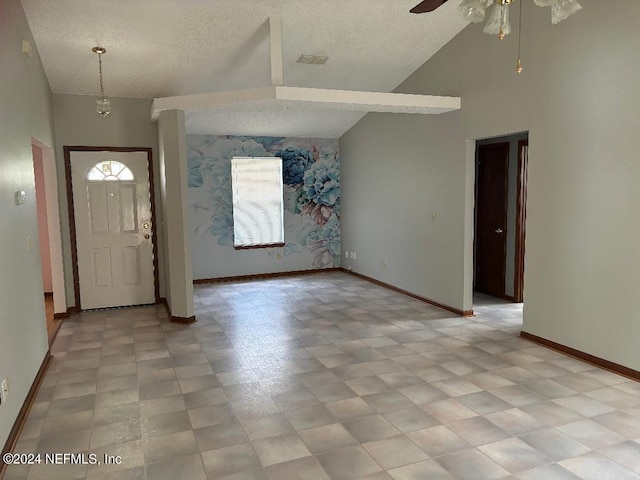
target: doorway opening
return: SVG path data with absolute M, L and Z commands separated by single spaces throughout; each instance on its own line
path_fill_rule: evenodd
M 474 296 L 483 295 L 500 298 L 509 302 L 522 303 L 524 298 L 524 272 L 527 178 L 528 148 L 528 132 L 476 141 L 475 166 L 474 265 L 473 284 Z
M 43 290 L 48 338 L 51 344 L 61 324 L 60 319 L 68 316 L 66 300 L 63 265 L 58 196 L 58 188 L 56 167 L 53 149 L 49 146 L 32 137 L 32 151 L 34 174 L 39 244 L 41 263 Z

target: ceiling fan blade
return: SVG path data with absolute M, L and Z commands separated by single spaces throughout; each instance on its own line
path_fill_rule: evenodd
M 424 0 L 409 11 L 416 14 L 425 13 L 433 11 L 448 1 L 449 0 Z

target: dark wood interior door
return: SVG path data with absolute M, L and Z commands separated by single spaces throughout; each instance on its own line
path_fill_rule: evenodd
M 507 207 L 509 149 L 509 142 L 479 146 L 476 179 L 477 196 L 476 203 L 476 243 L 475 262 L 476 266 L 475 285 L 475 290 L 481 292 L 500 297 L 505 297 L 506 242 Z

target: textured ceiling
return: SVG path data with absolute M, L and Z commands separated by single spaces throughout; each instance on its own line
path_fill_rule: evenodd
M 149 0 L 21 0 L 53 92 L 58 93 L 93 95 L 98 93 L 97 59 L 90 49 L 97 44 L 108 49 L 103 58 L 105 92 L 108 96 L 152 98 L 270 86 L 269 16 L 282 16 L 284 85 L 290 86 L 390 92 L 462 29 L 466 24 L 456 12 L 457 2 L 449 2 L 432 14 L 416 15 L 408 13 L 417 0 Z M 291 135 L 296 131 L 322 132 L 316 136 L 338 137 L 363 115 L 351 112 L 316 112 L 311 109 L 297 109 L 283 120 L 282 113 L 238 110 L 223 113 L 188 113 L 188 133 Z M 295 63 L 301 53 L 330 56 L 325 66 Z M 448 92 L 428 92 L 436 95 Z

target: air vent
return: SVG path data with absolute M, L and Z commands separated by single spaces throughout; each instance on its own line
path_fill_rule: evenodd
M 327 56 L 309 55 L 305 54 L 301 54 L 299 58 L 297 59 L 297 63 L 309 64 L 320 65 L 324 65 L 327 61 L 329 57 Z

